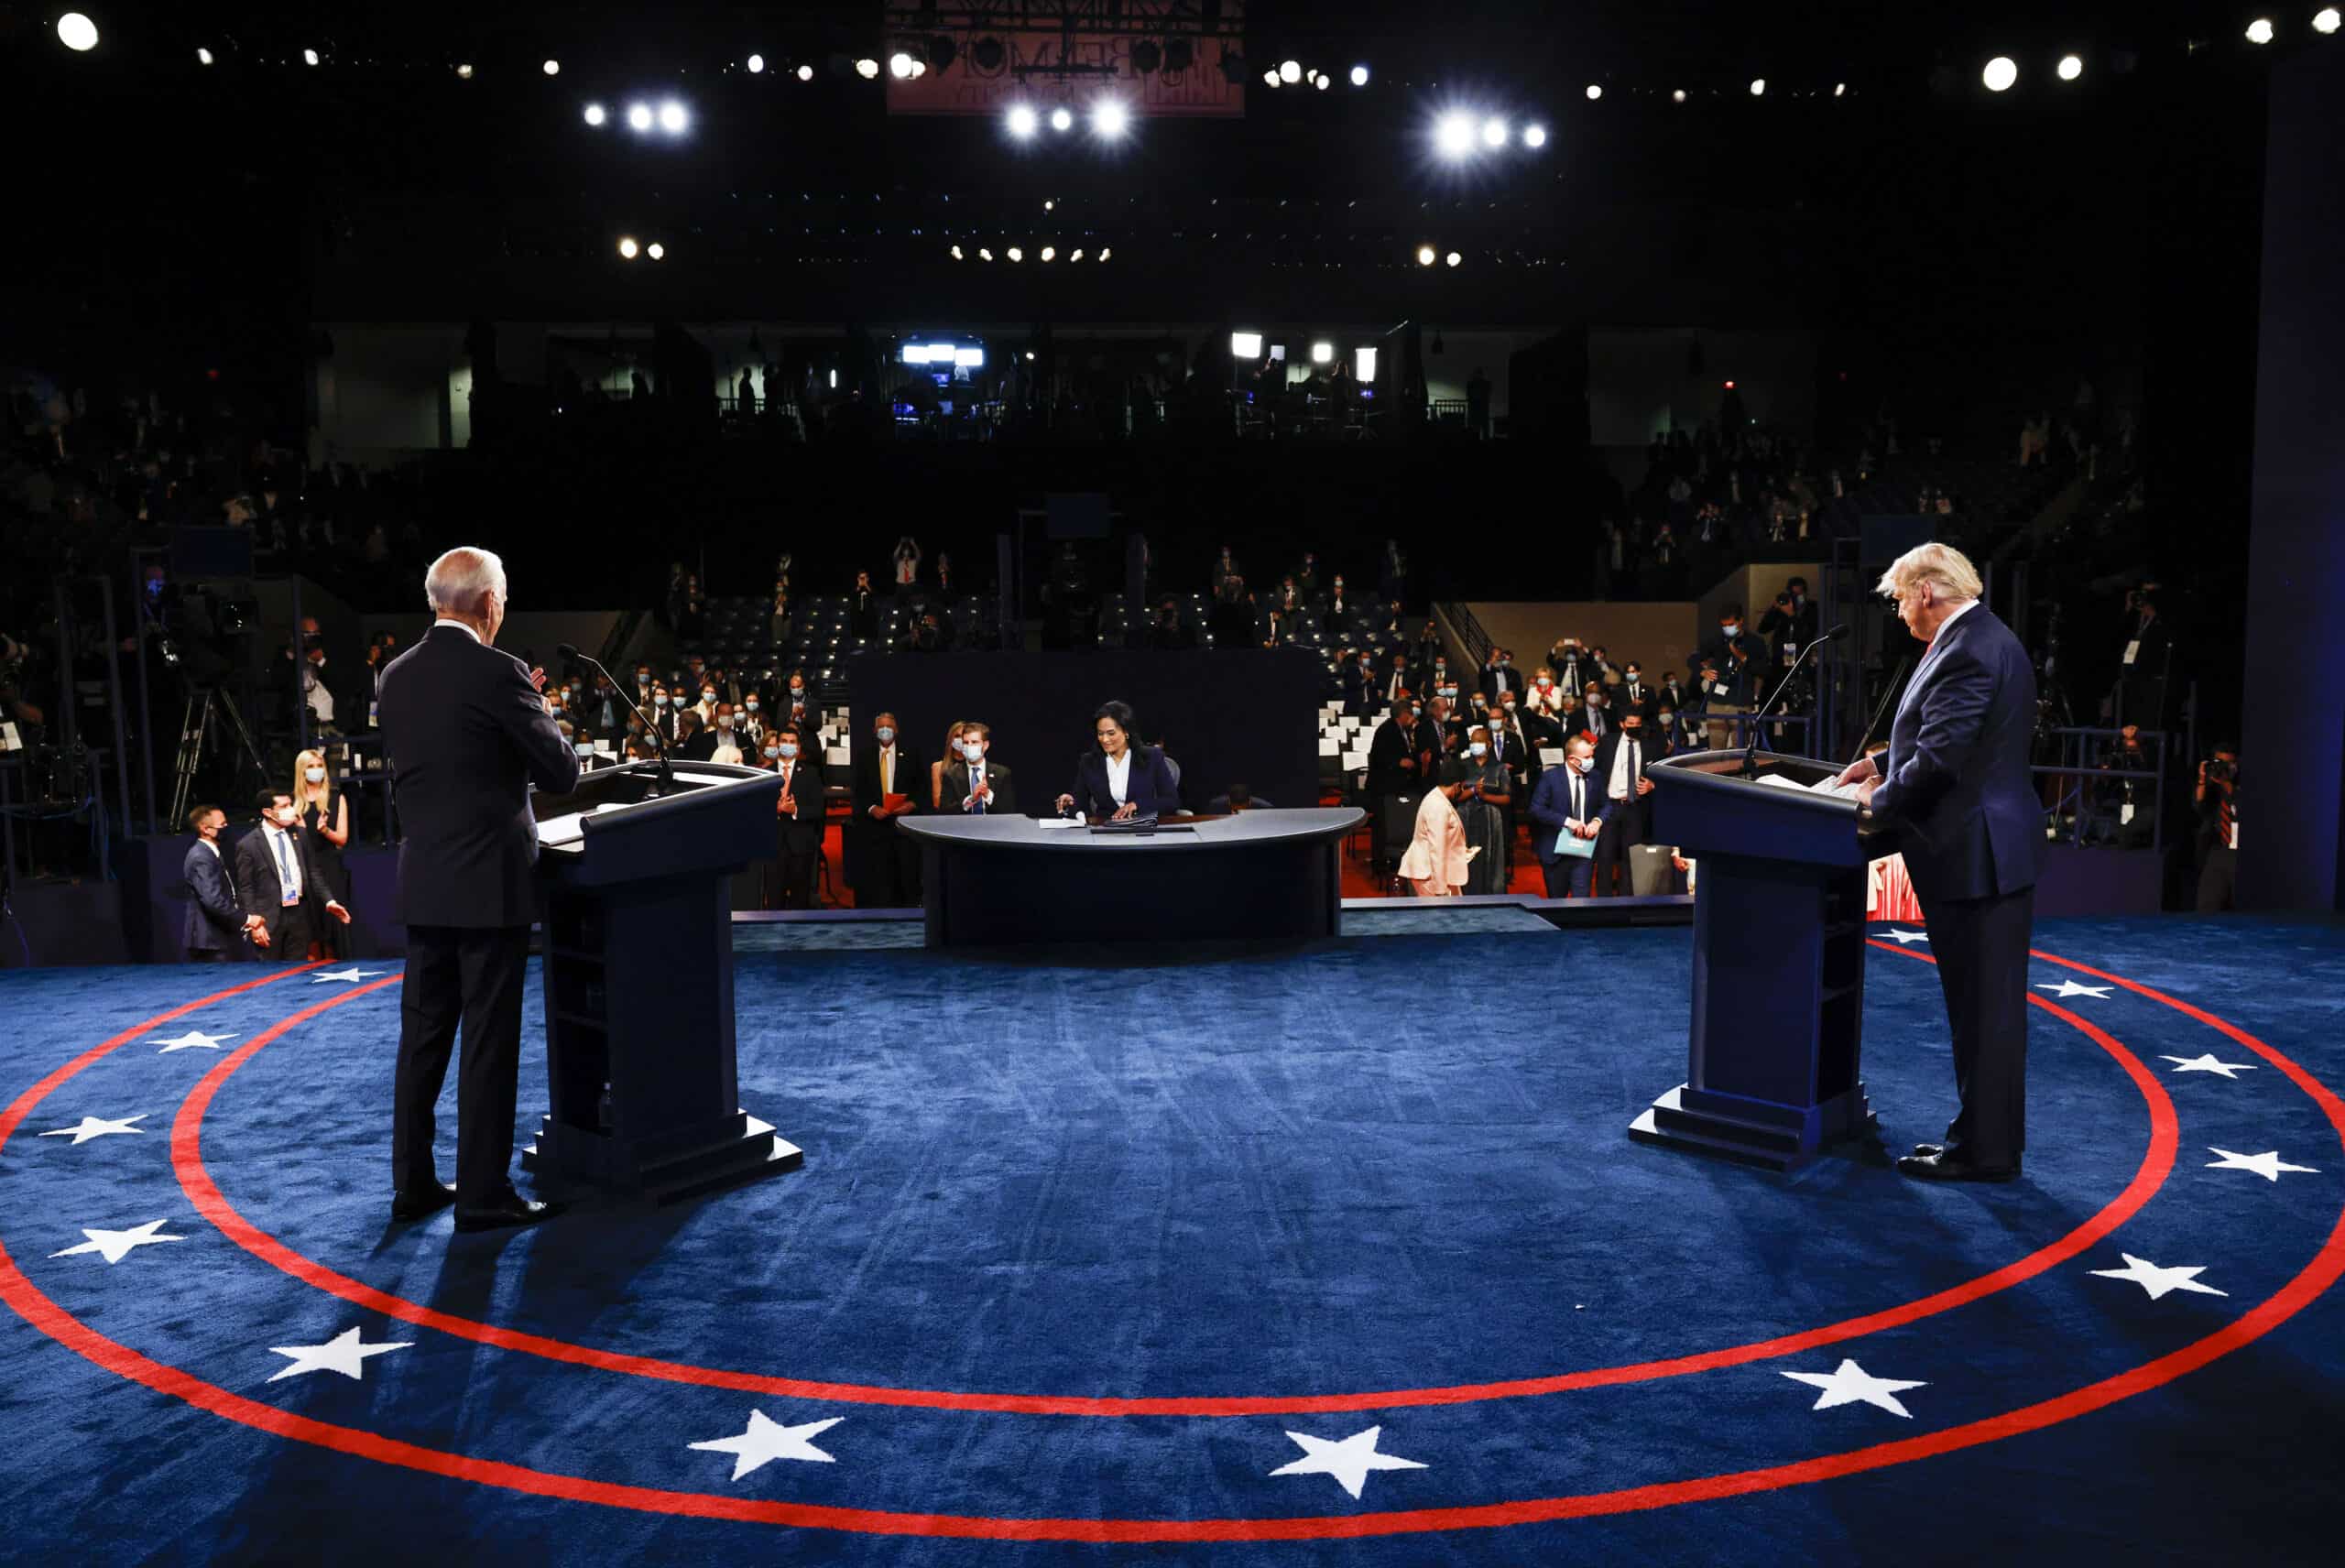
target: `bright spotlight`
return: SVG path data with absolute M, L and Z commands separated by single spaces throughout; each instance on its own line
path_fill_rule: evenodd
M 639 133 L 649 132 L 653 126 L 655 120 L 654 113 L 649 105 L 638 103 L 629 106 L 627 112 L 627 120 L 630 128 Z
M 928 68 L 925 60 L 918 57 L 913 57 L 911 62 L 910 78 L 916 80 L 924 75 Z
M 1248 362 L 1259 361 L 1262 354 L 1262 338 L 1260 332 L 1233 332 L 1230 338 L 1230 352 L 1234 360 Z
M 1119 138 L 1129 130 L 1129 115 L 1128 107 L 1120 100 L 1109 98 L 1101 100 L 1093 106 L 1090 115 L 1091 127 L 1095 135 L 1106 139 Z
M 1365 87 L 1370 79 L 1370 70 L 1366 64 L 1356 64 L 1350 71 L 1349 77 L 1351 83 L 1356 87 Z
M 1011 246 L 1005 253 L 1008 260 L 1013 263 L 1021 263 L 1024 256 L 1020 247 Z
M 681 135 L 687 129 L 690 120 L 689 113 L 679 101 L 670 100 L 662 103 L 658 112 L 658 122 L 661 129 L 671 135 Z
M 1767 84 L 1764 78 L 1757 78 L 1751 82 L 1749 90 L 1751 94 L 1755 97 L 1763 96 Z
M 550 78 L 559 74 L 562 66 L 557 59 L 548 58 L 543 63 L 541 68 L 544 74 Z
M 584 120 L 590 126 L 600 127 L 606 123 L 608 116 L 603 105 L 590 103 L 584 108 Z
M 199 47 L 195 52 L 201 65 L 209 66 L 214 63 L 214 57 L 213 53 L 208 48 Z
M 814 71 L 811 64 L 802 63 L 797 69 L 795 73 L 800 82 L 811 82 L 814 75 Z
M 1274 89 L 1281 85 L 1279 75 L 1276 68 L 1272 67 L 1266 70 L 1264 73 L 1264 81 L 1266 85 Z
M 629 236 L 623 236 L 618 240 L 616 248 L 621 258 L 632 260 L 638 256 L 639 247 L 637 241 Z
M 1672 91 L 1672 101 L 1676 103 L 1684 103 L 1688 96 L 1683 88 Z
M 1061 106 L 1053 111 L 1050 116 L 1050 125 L 1054 131 L 1063 133 L 1071 129 L 1074 123 L 1074 116 L 1070 109 Z
M 1547 140 L 1547 132 L 1544 126 L 1536 124 L 1525 126 L 1522 132 L 1522 143 L 1528 147 L 1536 149 L 1543 147 Z
M 765 60 L 761 54 L 753 53 L 747 58 L 746 68 L 752 74 L 761 74 L 765 68 Z
M 962 245 L 955 244 L 949 248 L 952 258 L 957 261 L 965 259 Z
M 1844 97 L 1847 92 L 1847 82 L 1836 82 L 1833 94 L 1836 98 Z
M 979 260 L 989 263 L 994 259 L 992 253 L 988 247 L 980 247 L 978 253 Z
M 2008 57 L 1998 56 L 1989 61 L 1982 71 L 1982 81 L 1988 91 L 1999 93 L 2008 90 L 2017 81 L 2018 70 L 2014 61 Z
M 1377 349 L 1371 345 L 1355 349 L 1355 372 L 1357 379 L 1365 384 L 1372 384 L 1376 378 Z
M 1101 247 L 1096 259 L 1099 262 L 1103 263 L 1108 260 L 1111 255 L 1111 250 L 1107 247 Z
M 1044 263 L 1050 263 L 1056 259 L 1055 246 L 1046 245 L 1039 252 L 1039 259 Z
M 468 62 L 458 64 L 455 70 L 456 73 L 461 80 L 471 80 L 474 74 L 474 66 Z
M 313 68 L 319 66 L 321 62 L 321 58 L 316 49 L 305 48 L 302 51 L 302 56 L 305 65 Z
M 1586 97 L 1592 102 L 1600 100 L 1603 95 L 1603 89 L 1599 83 L 1589 83 L 1586 89 Z
M 1487 147 L 1493 148 L 1504 147 L 1509 136 L 1509 126 L 1503 118 L 1493 116 L 1483 121 L 1480 129 L 1481 141 Z
M 854 68 L 857 75 L 867 81 L 876 80 L 879 73 L 880 66 L 878 59 L 870 57 L 861 57 L 855 61 Z
M 1327 91 L 1332 85 L 1332 77 L 1323 72 L 1317 75 L 1314 81 L 1314 86 L 1321 91 Z
M 1010 107 L 1006 115 L 1006 127 L 1011 136 L 1020 139 L 1031 138 L 1039 127 L 1039 116 L 1031 105 L 1020 103 Z
M 1084 252 L 1081 247 L 1077 247 L 1070 253 L 1068 258 L 1071 263 L 1079 262 L 1083 259 Z
M 1453 268 L 1459 267 L 1464 259 L 1461 253 L 1453 250 L 1447 253 L 1445 258 L 1445 265 Z
M 1310 347 L 1311 361 L 1315 365 L 1324 365 L 1331 363 L 1334 357 L 1334 346 L 1331 343 L 1323 341 L 1313 342 Z
M 2340 8 L 2336 6 L 2328 6 L 2316 13 L 2311 23 L 2315 30 L 2324 35 L 2334 35 L 2339 32 L 2341 20 L 2345 20 L 2345 16 L 2341 16 Z
M 1461 112 L 1452 112 L 1442 116 L 1435 125 L 1435 141 L 1437 149 L 1445 158 L 1457 159 L 1469 156 L 1473 148 L 1475 127 L 1470 116 Z
M 1420 245 L 1415 253 L 1415 256 L 1420 266 L 1428 267 L 1434 265 L 1437 258 L 1436 254 L 1433 246 L 1429 245 Z
M 663 245 L 658 242 L 653 242 L 645 248 L 645 253 L 649 258 L 657 261 L 664 259 L 665 252 Z
M 1278 73 L 1282 82 L 1288 84 L 1293 84 L 1299 82 L 1302 76 L 1302 69 L 1298 61 L 1291 59 L 1281 62 L 1278 68 Z
M 889 56 L 888 65 L 890 75 L 899 80 L 909 80 L 912 75 L 913 61 L 910 53 L 899 50 Z
M 2081 58 L 2074 54 L 2063 56 L 2056 66 L 2057 78 L 2065 82 L 2074 82 L 2081 76 L 2084 67 Z
M 1048 212 L 1054 211 L 1054 199 L 1045 199 L 1042 204 L 1043 212 Z
M 56 24 L 56 33 L 60 45 L 77 52 L 85 52 L 94 48 L 98 40 L 98 28 L 91 18 L 80 12 L 68 12 L 59 17 Z
M 2257 17 L 2249 24 L 2245 35 L 2249 41 L 2260 45 L 2269 44 L 2274 37 L 2274 25 L 2269 17 Z

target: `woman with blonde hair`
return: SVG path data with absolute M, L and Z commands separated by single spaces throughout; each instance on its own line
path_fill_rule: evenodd
M 944 746 L 937 759 L 930 763 L 932 811 L 941 811 L 945 770 L 950 764 L 961 758 L 960 743 L 964 732 L 973 722 L 958 720 L 950 725 Z
M 325 885 L 324 895 L 347 906 L 350 896 L 342 854 L 351 836 L 348 797 L 330 783 L 324 753 L 310 748 L 297 756 L 291 793 L 300 821 L 311 862 Z M 311 957 L 347 957 L 347 927 L 339 921 L 322 923 Z

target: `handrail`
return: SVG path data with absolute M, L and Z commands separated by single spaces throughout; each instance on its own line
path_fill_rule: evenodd
M 1448 622 L 1465 647 L 1469 668 L 1478 668 L 1486 663 L 1493 642 L 1467 605 L 1462 602 L 1453 601 L 1435 604 L 1437 615 Z

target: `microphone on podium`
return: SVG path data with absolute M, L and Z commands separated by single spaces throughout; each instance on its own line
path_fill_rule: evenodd
M 557 657 L 584 663 L 610 683 L 643 724 L 646 732 L 652 739 L 660 766 L 660 782 L 648 798 L 659 798 L 662 789 L 672 791 L 675 787 L 666 740 L 658 728 L 642 712 L 622 684 L 595 659 L 584 653 L 574 644 L 565 642 L 556 645 Z
M 1741 772 L 1742 777 L 1754 777 L 1756 769 L 1755 758 L 1761 730 L 1759 721 L 1783 693 L 1813 651 L 1825 643 L 1847 635 L 1849 629 L 1848 622 L 1837 624 L 1800 649 L 1794 664 L 1774 690 L 1753 714 Z

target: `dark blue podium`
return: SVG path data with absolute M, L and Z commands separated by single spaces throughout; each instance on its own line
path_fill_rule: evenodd
M 1895 849 L 1888 836 L 1863 833 L 1854 800 L 1762 783 L 1769 775 L 1805 785 L 1838 774 L 1837 766 L 1802 757 L 1759 752 L 1756 776 L 1743 777 L 1743 751 L 1689 753 L 1652 763 L 1653 837 L 1697 861 L 1692 1005 L 1686 1082 L 1662 1095 L 1630 1126 L 1632 1138 L 1780 1171 L 1797 1170 L 1834 1139 L 1870 1135 L 1876 1126 L 1860 1073 L 1865 957 L 1868 860 Z

